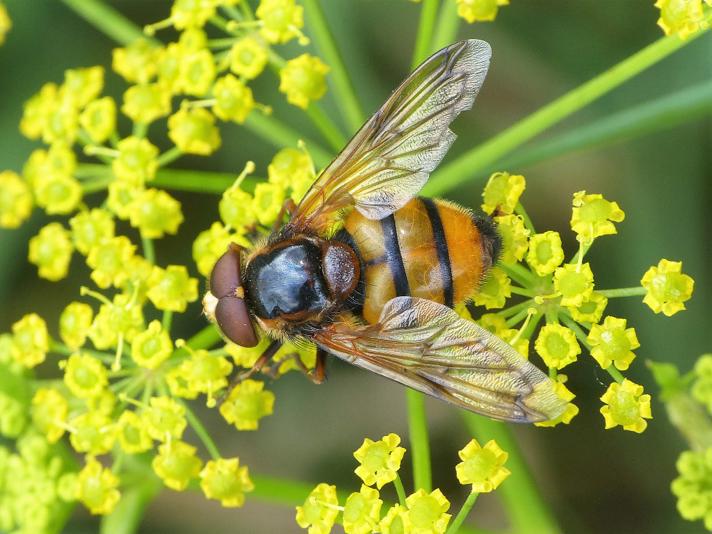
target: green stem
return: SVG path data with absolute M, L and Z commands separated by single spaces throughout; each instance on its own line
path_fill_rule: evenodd
M 195 416 L 195 415 L 186 402 L 180 401 L 184 407 L 188 423 L 201 441 L 210 455 L 212 459 L 217 460 L 222 457 L 215 443 L 202 423 L 199 418 Z
M 528 308 L 520 311 L 506 321 L 507 328 L 512 328 L 516 325 L 523 321 L 529 314 Z
M 581 327 L 567 315 L 562 313 L 559 316 L 566 326 L 573 331 L 581 343 L 590 353 L 591 347 L 588 341 L 588 337 Z M 605 369 L 612 378 L 618 383 L 622 383 L 625 377 L 614 365 L 610 365 Z
M 523 288 L 516 286 L 511 286 L 510 289 L 511 293 L 514 294 L 524 296 L 531 298 L 535 296 L 534 292 L 528 289 Z
M 517 203 L 515 210 L 516 214 L 522 217 L 525 227 L 532 233 L 530 234 L 535 234 L 536 232 L 535 228 L 531 219 L 525 209 L 521 203 Z
M 533 299 L 528 299 L 524 301 L 517 304 L 503 309 L 496 313 L 505 318 L 507 318 L 517 314 L 521 311 L 529 308 L 535 306 L 535 303 Z
M 393 482 L 401 506 L 406 506 L 406 493 L 400 476 L 396 473 L 396 477 Z
M 415 69 L 432 51 L 432 42 L 436 19 L 438 14 L 439 0 L 425 0 L 422 2 L 421 13 L 414 50 L 411 63 L 411 69 Z
M 461 526 L 469 514 L 477 499 L 479 493 L 475 492 L 471 492 L 462 506 L 460 510 L 446 532 L 446 534 L 458 534 Z
M 179 147 L 175 146 L 161 154 L 157 159 L 157 163 L 159 167 L 163 167 L 171 163 L 177 159 L 182 156 L 183 152 Z
M 209 349 L 222 340 L 220 333 L 215 325 L 210 324 L 193 336 L 187 340 L 186 344 L 195 350 L 204 349 Z
M 124 466 L 122 477 L 121 500 L 109 515 L 102 517 L 100 530 L 100 534 L 132 534 L 137 532 L 147 507 L 163 488 L 162 483 L 152 471 L 150 465 L 146 462 L 133 457 L 125 457 Z
M 114 176 L 105 176 L 96 179 L 83 181 L 81 184 L 83 194 L 90 194 L 103 191 L 107 189 L 110 183 L 114 181 Z
M 430 493 L 431 490 L 431 472 L 430 451 L 427 424 L 424 401 L 424 395 L 414 390 L 407 389 L 407 400 L 409 431 L 411 452 L 413 465 L 414 490 L 423 489 Z
M 307 114 L 332 149 L 338 152 L 343 148 L 346 143 L 346 139 L 336 125 L 320 106 L 313 103 L 305 110 Z
M 156 260 L 155 255 L 155 250 L 153 240 L 147 237 L 145 237 L 142 233 L 141 238 L 144 256 L 149 263 L 154 264 Z
M 506 169 L 517 169 L 575 151 L 601 147 L 622 140 L 640 137 L 653 132 L 674 126 L 712 114 L 712 83 L 701 83 L 694 86 L 640 105 L 620 111 L 586 125 L 568 131 L 558 136 L 513 153 L 503 161 L 497 163 L 497 168 Z M 497 169 L 492 166 L 486 174 Z
M 608 366 L 606 370 L 609 374 L 616 382 L 621 383 L 623 382 L 625 378 L 623 374 L 613 365 Z
M 116 10 L 99 0 L 62 0 L 66 5 L 91 24 L 111 38 L 124 45 L 127 45 L 139 38 L 144 38 L 150 41 L 158 42 L 147 37 L 140 28 L 131 21 Z
M 454 42 L 457 36 L 460 22 L 460 18 L 457 13 L 457 3 L 450 0 L 446 0 L 442 5 L 437 25 L 434 36 L 432 40 L 432 50 L 438 50 Z
M 608 298 L 628 297 L 637 296 L 644 296 L 648 291 L 643 287 L 641 286 L 639 287 L 622 288 L 607 290 L 597 290 L 596 292 Z
M 236 173 L 228 173 L 198 170 L 168 169 L 159 169 L 155 177 L 149 184 L 169 189 L 209 194 L 221 194 L 235 182 L 236 177 Z M 250 175 L 243 180 L 241 187 L 247 191 L 251 191 L 259 180 L 257 177 Z
M 170 334 L 172 324 L 173 312 L 170 310 L 164 310 L 162 317 L 162 329 L 166 332 Z
M 110 165 L 81 163 L 77 167 L 73 173 L 75 178 L 79 179 L 112 176 L 112 170 Z
M 534 274 L 521 264 L 515 263 L 506 263 L 500 262 L 496 265 L 503 270 L 508 276 L 524 286 L 529 287 L 533 286 L 536 279 Z
M 347 123 L 350 132 L 357 132 L 364 120 L 364 115 L 351 80 L 326 19 L 321 4 L 321 0 L 302 0 L 305 9 L 308 23 L 317 46 L 331 68 L 331 72 L 335 91 L 339 104 L 339 108 L 342 112 Z
M 500 447 L 508 453 L 508 457 L 506 466 L 512 473 L 497 491 L 502 497 L 504 505 L 511 523 L 513 532 L 522 533 L 536 533 L 557 534 L 561 531 L 544 499 L 539 493 L 537 485 L 529 471 L 527 465 L 513 436 L 507 425 L 467 412 L 463 412 L 465 423 L 471 434 L 479 440 L 484 442 L 494 439 Z
M 248 129 L 263 139 L 277 148 L 282 148 L 286 146 L 296 146 L 299 140 L 304 140 L 305 144 L 317 167 L 325 167 L 331 160 L 334 154 L 325 148 L 319 143 L 311 139 L 307 139 L 299 132 L 286 125 L 272 116 L 268 116 L 263 113 L 251 113 L 246 120 L 245 125 Z
M 599 98 L 646 69 L 691 42 L 704 32 L 699 32 L 685 40 L 675 36 L 664 37 L 646 47 L 599 75 L 550 103 L 483 144 L 467 152 L 435 173 L 423 191 L 425 195 L 438 196 L 473 178 L 481 179 L 483 170 L 490 168 L 504 156 L 535 136 Z

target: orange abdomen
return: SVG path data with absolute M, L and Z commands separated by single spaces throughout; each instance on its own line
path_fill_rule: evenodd
M 496 240 L 491 224 L 483 233 L 471 212 L 451 202 L 421 198 L 416 198 L 390 216 L 378 221 L 370 220 L 355 211 L 348 216 L 344 226 L 362 262 L 363 289 L 365 293 L 363 304 L 363 318 L 370 323 L 376 322 L 385 303 L 396 296 L 411 296 L 429 299 L 452 307 L 467 300 L 476 290 L 485 272 L 492 263 L 492 239 Z

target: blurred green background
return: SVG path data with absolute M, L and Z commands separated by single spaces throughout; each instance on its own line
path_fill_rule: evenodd
M 639 138 L 574 153 L 521 168 L 501 169 L 525 174 L 528 181 L 523 201 L 538 230 L 560 230 L 570 256 L 576 245 L 568 226 L 572 194 L 582 188 L 618 201 L 627 214 L 618 235 L 599 239 L 589 255 L 599 288 L 637 286 L 644 271 L 663 257 L 684 262 L 684 271 L 696 279 L 695 292 L 687 311 L 670 318 L 655 315 L 637 299 L 611 300 L 607 313 L 628 318 L 642 344 L 629 377 L 657 393 L 644 359 L 672 361 L 686 371 L 699 354 L 712 350 L 712 325 L 708 309 L 712 288 L 711 251 L 712 235 L 712 125 L 707 117 Z M 568 372 L 581 412 L 570 425 L 553 429 L 515 428 L 536 479 L 566 533 L 698 533 L 702 526 L 680 520 L 668 485 L 675 474 L 674 461 L 685 444 L 668 423 L 661 402 L 654 400 L 654 420 L 642 436 L 616 429 L 604 432 L 599 399 L 609 380 L 586 358 Z M 501 10 L 495 23 L 461 26 L 460 37 L 478 37 L 491 42 L 494 54 L 490 73 L 473 111 L 463 114 L 453 126 L 459 137 L 446 162 L 660 37 L 656 11 L 649 0 L 516 0 Z M 312 482 L 328 481 L 343 489 L 357 488 L 352 453 L 365 437 L 376 438 L 393 431 L 408 439 L 404 389 L 388 381 L 332 360 L 328 383 L 316 387 L 294 372 L 270 386 L 277 396 L 274 415 L 262 421 L 259 432 L 237 432 L 225 426 L 215 412 L 203 413 L 225 456 L 238 455 L 253 472 Z M 19 170 L 35 144 L 21 137 L 17 129 L 24 101 L 46 81 L 60 82 L 65 68 L 101 64 L 108 68 L 114 43 L 56 0 L 5 0 L 14 26 L 0 52 L 0 169 Z M 408 71 L 420 7 L 405 0 L 326 0 L 322 1 L 367 112 L 374 111 Z M 87 279 L 88 269 L 75 256 L 70 278 L 56 284 L 37 279 L 35 269 L 26 262 L 27 241 L 47 220 L 39 212 L 18 231 L 0 231 L 0 331 L 6 331 L 22 314 L 36 310 L 54 326 L 59 312 Z M 140 533 L 243 533 L 298 532 L 292 509 L 249 500 L 241 510 L 226 510 L 196 494 L 165 491 L 149 508 Z M 622 109 L 712 78 L 712 34 L 707 34 L 552 130 L 552 136 Z M 469 439 L 455 410 L 439 402 L 428 400 L 435 487 L 440 487 L 457 508 L 466 495 L 453 474 L 458 451 Z M 173 166 L 237 172 L 252 158 L 263 175 L 274 150 L 242 127 L 225 125 L 221 150 L 209 158 L 183 158 Z M 191 246 L 195 236 L 217 218 L 217 196 L 177 193 L 187 218 L 179 235 L 157 243 L 158 261 L 192 265 Z M 126 0 L 111 3 L 140 26 L 166 17 L 168 1 Z M 496 494 L 480 498 L 470 519 L 483 528 L 504 528 L 505 519 Z M 197 302 L 175 321 L 177 337 L 188 337 L 205 325 Z M 266 73 L 255 84 L 256 99 L 273 104 L 282 102 L 274 75 Z M 277 104 L 274 114 L 314 138 L 319 138 L 298 110 Z M 449 195 L 470 207 L 479 205 L 483 177 Z M 84 512 L 77 512 L 66 532 L 96 532 L 98 523 Z M 109 73 L 107 92 L 119 98 L 124 86 L 117 76 Z M 154 129 L 165 142 L 165 122 Z M 326 98 L 326 106 L 336 118 L 332 97 Z M 408 488 L 411 474 L 405 465 L 405 481 Z

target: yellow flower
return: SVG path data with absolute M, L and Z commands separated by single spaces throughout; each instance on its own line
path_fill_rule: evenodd
M 220 458 L 208 462 L 200 473 L 200 486 L 207 498 L 219 500 L 224 507 L 241 507 L 246 499 L 244 493 L 253 491 L 254 485 L 249 477 L 247 466 L 240 467 L 238 458 Z
M 228 244 L 232 242 L 233 238 L 228 229 L 223 226 L 220 222 L 214 222 L 208 230 L 201 232 L 195 240 L 192 247 L 192 256 L 197 266 L 198 272 L 204 276 L 208 276 L 219 258 L 227 249 Z
M 119 286 L 126 277 L 125 266 L 134 254 L 135 247 L 127 237 L 123 236 L 118 236 L 107 240 L 90 249 L 87 259 L 87 265 L 92 269 L 91 278 L 100 288 L 105 289 L 112 285 Z
M 408 509 L 408 516 L 410 520 L 411 534 L 444 534 L 447 528 L 451 515 L 446 513 L 450 506 L 449 502 L 438 488 L 428 494 L 424 489 L 420 489 L 406 498 L 406 502 Z
M 17 174 L 11 171 L 4 171 L 0 173 L 0 228 L 15 228 L 21 225 L 29 216 L 32 210 L 33 202 L 32 195 L 26 182 Z
M 567 402 L 566 408 L 560 416 L 552 420 L 534 423 L 536 426 L 543 427 L 553 427 L 559 424 L 569 424 L 573 418 L 579 413 L 579 408 L 571 402 L 576 396 L 564 385 L 567 379 L 566 375 L 562 374 L 558 374 L 554 383 L 554 389 L 557 395 L 563 400 Z
M 107 96 L 90 102 L 82 112 L 79 118 L 79 122 L 81 126 L 87 133 L 94 143 L 100 144 L 107 140 L 116 129 L 116 104 L 113 98 Z
M 161 49 L 152 44 L 148 39 L 140 38 L 135 40 L 128 46 L 124 48 L 117 48 L 113 50 L 112 59 L 112 67 L 114 71 L 124 78 L 127 82 L 141 84 L 146 84 L 155 76 L 156 72 L 157 61 L 161 53 Z
M 247 36 L 237 41 L 233 46 L 230 52 L 230 70 L 239 76 L 249 80 L 257 77 L 264 69 L 268 61 L 268 51 L 257 39 Z
M 485 281 L 474 296 L 474 302 L 479 306 L 484 306 L 488 309 L 493 309 L 502 308 L 507 300 L 511 295 L 511 281 L 503 271 L 497 267 L 493 267 L 490 271 Z
M 582 352 L 573 331 L 559 324 L 546 324 L 540 331 L 535 344 L 536 351 L 541 356 L 547 367 L 560 369 L 576 361 L 577 355 Z
M 570 312 L 573 319 L 577 322 L 589 322 L 595 324 L 599 322 L 606 307 L 609 300 L 604 296 L 594 291 L 591 295 L 578 306 L 569 306 L 568 309 Z
M 594 287 L 594 282 L 593 273 L 588 263 L 584 263 L 580 267 L 574 264 L 566 264 L 562 267 L 557 268 L 554 273 L 554 288 L 557 293 L 561 294 L 561 305 L 577 307 L 590 298 Z
M 494 217 L 497 224 L 497 229 L 502 239 L 502 251 L 500 259 L 503 263 L 515 263 L 522 260 L 528 249 L 528 238 L 530 231 L 525 227 L 523 219 L 518 215 L 512 214 Z
M 102 455 L 108 453 L 112 448 L 114 444 L 116 436 L 116 431 L 115 422 L 105 413 L 95 409 L 77 416 L 70 419 L 68 427 L 73 429 L 70 435 L 70 442 L 75 451 L 95 455 Z
M 34 192 L 37 205 L 44 209 L 47 214 L 66 214 L 70 213 L 76 209 L 81 201 L 83 193 L 81 185 L 78 180 L 69 175 L 54 174 L 40 176 L 34 184 Z
M 689 276 L 682 273 L 682 262 L 677 262 L 661 259 L 658 265 L 647 270 L 640 283 L 648 291 L 642 301 L 656 313 L 662 313 L 667 316 L 671 316 L 680 311 L 686 309 L 684 303 L 691 298 L 694 286 L 694 280 Z
M 539 276 L 545 276 L 552 273 L 556 268 L 560 266 L 564 259 L 561 238 L 558 232 L 551 231 L 532 235 L 529 240 L 528 248 L 528 252 L 526 256 L 526 261 Z
M 176 234 L 180 225 L 183 221 L 183 216 L 180 203 L 164 190 L 151 188 L 142 191 L 135 196 L 128 207 L 130 224 L 139 230 L 143 237 L 154 239 L 162 238 L 166 234 Z
M 117 422 L 117 439 L 123 451 L 129 454 L 136 454 L 150 450 L 153 446 L 153 442 L 144 424 L 142 419 L 136 412 L 127 410 L 122 412 Z
M 301 528 L 308 528 L 309 534 L 327 534 L 330 532 L 338 514 L 338 500 L 335 486 L 321 483 L 310 493 L 303 505 L 296 507 L 296 521 Z
M 458 11 L 458 15 L 464 19 L 469 23 L 473 23 L 477 21 L 493 21 L 497 14 L 500 6 L 504 6 L 509 4 L 509 0 L 457 0 Z
M 268 42 L 273 43 L 284 43 L 294 38 L 302 35 L 300 30 L 303 26 L 303 7 L 299 5 L 293 0 L 261 0 L 256 12 L 258 19 L 262 22 L 261 33 Z
M 136 335 L 133 340 L 131 346 L 131 358 L 140 366 L 147 369 L 156 369 L 170 356 L 173 350 L 173 344 L 168 333 L 163 329 L 160 321 L 156 320 L 151 322 L 146 330 Z
M 0 2 L 0 46 L 5 42 L 6 35 L 12 27 L 12 23 L 10 18 L 4 5 Z
M 261 182 L 256 185 L 251 209 L 261 224 L 269 226 L 273 224 L 279 214 L 284 203 L 285 193 L 283 187 L 272 183 Z
M 376 531 L 380 517 L 380 512 L 383 502 L 379 497 L 379 492 L 375 489 L 362 485 L 358 493 L 354 492 L 348 497 L 344 506 L 343 515 L 343 527 L 346 534 L 367 534 Z
M 184 29 L 189 28 L 202 27 L 215 13 L 218 2 L 212 0 L 208 1 L 198 0 L 200 1 L 190 0 L 175 0 L 172 5 L 170 19 L 176 29 Z
M 526 182 L 524 176 L 520 175 L 511 175 L 506 172 L 497 172 L 491 175 L 482 193 L 483 199 L 482 210 L 491 215 L 496 212 L 499 215 L 513 214 L 520 197 L 526 188 Z
M 54 222 L 42 228 L 38 234 L 30 239 L 28 257 L 29 261 L 38 267 L 38 275 L 42 278 L 53 281 L 57 281 L 66 277 L 69 269 L 73 248 L 69 233 L 60 223 Z
M 233 388 L 228 397 L 220 406 L 220 412 L 228 423 L 234 424 L 238 430 L 257 430 L 260 419 L 272 413 L 275 398 L 273 393 L 269 391 L 264 391 L 264 382 L 247 379 Z
M 631 351 L 640 346 L 634 328 L 626 328 L 626 319 L 607 316 L 602 325 L 593 325 L 587 339 L 591 347 L 591 354 L 604 370 L 613 363 L 617 369 L 627 370 L 636 355 Z
M 203 108 L 193 108 L 183 107 L 168 118 L 169 137 L 181 151 L 189 154 L 204 155 L 209 155 L 220 147 L 221 141 L 219 131 L 215 125 L 215 117 L 207 110 Z
M 643 394 L 643 387 L 625 378 L 622 383 L 612 382 L 601 398 L 605 405 L 599 410 L 604 417 L 606 430 L 619 425 L 626 430 L 641 433 L 647 428 L 647 419 L 652 418 L 650 402 L 652 398 L 647 394 Z
M 234 76 L 229 74 L 217 80 L 213 88 L 213 94 L 216 100 L 213 110 L 216 116 L 225 121 L 231 120 L 239 124 L 244 123 L 250 113 L 255 106 L 252 90 L 243 82 Z
M 601 194 L 588 194 L 584 191 L 580 191 L 574 194 L 572 215 L 570 223 L 572 230 L 578 234 L 577 239 L 585 243 L 590 243 L 594 238 L 605 235 L 616 234 L 617 232 L 614 222 L 624 221 L 625 215 L 616 202 L 606 201 Z
M 288 147 L 277 152 L 268 166 L 268 178 L 269 182 L 280 186 L 284 188 L 291 187 L 304 181 L 314 182 L 314 165 L 308 153 L 304 150 Z
M 184 313 L 188 303 L 196 300 L 198 296 L 197 289 L 198 281 L 194 278 L 188 277 L 188 272 L 186 267 L 182 265 L 169 265 L 165 270 L 155 266 L 149 280 L 149 288 L 147 296 L 156 307 L 161 310 L 167 310 Z
M 102 91 L 104 84 L 104 68 L 100 66 L 72 69 L 65 70 L 64 81 L 61 87 L 61 97 L 69 99 L 75 107 L 82 108 L 97 97 Z
M 89 211 L 82 211 L 69 220 L 69 224 L 71 228 L 73 243 L 79 252 L 85 255 L 89 253 L 90 249 L 104 241 L 114 237 L 115 233 L 115 225 L 111 213 L 103 209 L 95 208 Z
M 24 316 L 12 325 L 13 338 L 12 347 L 12 353 L 14 360 L 23 366 L 29 368 L 35 367 L 44 361 L 46 354 L 49 349 L 49 336 L 45 322 L 38 314 L 32 313 Z
M 355 469 L 355 473 L 360 477 L 367 486 L 377 485 L 379 489 L 389 482 L 395 480 L 406 449 L 398 446 L 400 442 L 400 437 L 392 433 L 375 442 L 366 438 L 360 448 L 354 452 L 354 457 L 358 460 L 360 465 Z
M 79 472 L 78 479 L 78 500 L 84 504 L 92 514 L 103 515 L 111 513 L 120 500 L 120 494 L 117 488 L 119 485 L 119 480 L 117 476 L 113 474 L 111 470 L 105 468 L 96 460 L 92 456 L 88 457 L 84 468 Z
M 330 68 L 318 58 L 307 54 L 303 54 L 289 61 L 280 71 L 280 83 L 279 90 L 286 94 L 288 102 L 298 107 L 306 109 L 311 101 L 319 100 L 325 93 L 327 89 L 325 76 L 329 72 Z
M 33 422 L 36 427 L 50 443 L 55 443 L 64 435 L 69 409 L 69 405 L 67 400 L 57 389 L 49 388 L 39 388 L 32 399 L 31 413 Z
M 181 59 L 178 83 L 183 93 L 195 96 L 204 96 L 209 92 L 215 78 L 216 70 L 214 57 L 208 49 L 202 49 L 184 54 Z
M 163 117 L 169 114 L 171 110 L 170 94 L 163 85 L 152 83 L 154 84 L 135 85 L 128 88 L 123 95 L 123 104 L 120 110 L 133 121 L 137 123 L 148 124 L 159 118 Z
M 701 0 L 659 0 L 654 4 L 660 11 L 660 17 L 656 23 L 664 30 L 666 35 L 676 34 L 683 39 L 684 39 L 702 29 L 708 28 L 709 24 L 705 19 L 702 2 Z
M 411 534 L 412 528 L 409 514 L 407 509 L 399 504 L 397 504 L 390 508 L 385 516 L 381 520 L 379 524 L 379 529 L 382 534 Z
M 168 487 L 177 491 L 181 491 L 187 488 L 190 481 L 198 476 L 201 471 L 202 461 L 196 456 L 196 448 L 184 442 L 177 440 L 172 440 L 159 446 L 159 454 L 153 458 L 152 465 L 154 471 L 164 483 Z
M 175 443 L 175 440 L 180 439 L 187 425 L 184 406 L 172 398 L 165 396 L 153 397 L 149 400 L 149 406 L 145 408 L 141 415 L 146 429 L 151 437 L 156 440 L 168 443 Z
M 86 354 L 79 353 L 75 353 L 67 359 L 64 369 L 64 382 L 73 395 L 79 398 L 90 398 L 95 397 L 101 393 L 108 384 L 108 373 L 101 361 L 94 357 Z
M 501 449 L 495 441 L 491 440 L 483 447 L 473 438 L 458 454 L 462 461 L 456 465 L 456 472 L 459 482 L 464 485 L 472 484 L 471 492 L 483 493 L 490 492 L 497 488 L 511 473 L 504 465 L 508 457 L 507 453 Z

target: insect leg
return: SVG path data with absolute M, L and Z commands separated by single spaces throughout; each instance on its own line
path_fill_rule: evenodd
M 293 360 L 298 369 L 314 384 L 322 384 L 326 379 L 326 367 L 325 363 L 328 352 L 319 347 L 317 347 L 314 369 L 310 370 L 303 362 L 299 354 L 294 353 L 279 361 L 272 364 L 265 374 L 274 378 L 278 376 L 279 372 L 279 368 L 283 363 L 289 359 Z
M 271 360 L 282 345 L 281 341 L 277 340 L 272 340 L 271 342 L 262 354 L 256 361 L 251 368 L 236 375 L 232 380 L 226 391 L 220 399 L 218 404 L 222 404 L 230 395 L 234 388 L 243 381 L 249 378 L 264 368 L 267 363 Z
M 291 198 L 287 198 L 284 202 L 276 219 L 271 230 L 273 234 L 280 228 L 283 222 L 284 216 L 287 212 L 291 216 L 293 215 L 297 208 L 296 204 Z

